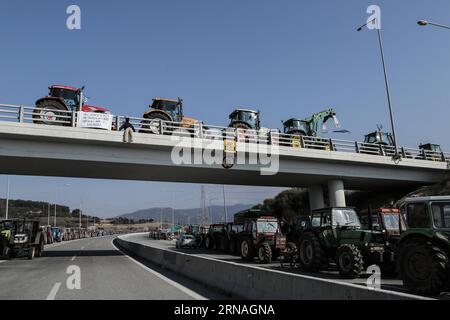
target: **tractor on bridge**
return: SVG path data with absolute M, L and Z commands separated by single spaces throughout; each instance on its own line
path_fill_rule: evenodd
M 271 144 L 278 144 L 278 138 L 270 134 L 272 133 L 279 134 L 279 130 L 266 128 L 261 126 L 261 115 L 260 111 L 255 110 L 238 108 L 233 111 L 229 116 L 230 122 L 228 126 L 229 128 L 233 128 L 237 130 L 237 141 L 245 142 L 249 142 Z
M 303 119 L 293 118 L 283 122 L 283 132 L 286 134 L 315 137 L 318 135 L 319 122 L 323 122 L 324 127 L 330 119 L 333 119 L 336 128 L 339 128 L 340 124 L 334 109 L 329 109 L 324 111 L 313 114 L 310 118 Z
M 105 108 L 85 104 L 87 100 L 84 95 L 84 86 L 81 88 L 59 85 L 53 85 L 49 87 L 50 92 L 48 96 L 42 98 L 36 101 L 36 107 L 33 113 L 33 122 L 39 124 L 70 126 L 72 122 L 72 112 L 79 112 L 77 111 L 88 112 L 103 113 L 110 114 L 109 110 Z
M 293 135 L 293 139 L 288 143 L 283 143 L 283 145 L 298 147 L 303 146 L 301 142 L 304 136 L 311 137 L 317 137 L 318 135 L 319 124 L 322 123 L 322 126 L 325 128 L 328 121 L 333 119 L 335 127 L 339 129 L 340 124 L 334 109 L 330 109 L 313 114 L 311 117 L 305 119 L 293 118 L 283 122 L 283 130 L 284 134 Z M 324 148 L 330 151 L 331 147 L 327 141 L 324 147 L 320 142 L 312 140 L 311 144 L 317 144 L 320 149 Z M 337 130 L 334 132 L 347 132 L 349 131 L 343 130 Z
M 315 272 L 328 269 L 330 260 L 334 261 L 341 276 L 350 279 L 358 277 L 363 270 L 365 265 L 369 265 L 374 263 L 379 264 L 383 261 L 384 251 L 384 236 L 382 231 L 368 230 L 363 230 L 357 215 L 353 208 L 345 207 L 336 207 L 316 210 L 312 212 L 310 222 L 301 225 L 299 245 L 298 246 L 299 263 L 301 268 L 306 271 Z
M 155 98 L 150 106 L 149 105 L 150 110 L 146 111 L 142 117 L 147 120 L 142 120 L 141 127 L 139 132 L 157 134 L 166 132 L 170 133 L 179 127 L 188 130 L 192 135 L 194 126 L 199 125 L 199 121 L 193 118 L 185 117 L 183 111 L 183 100 L 180 98 L 176 99 L 159 98 Z
M 407 229 L 401 229 L 401 237 L 399 243 L 399 256 L 397 260 L 399 273 L 404 285 L 413 292 L 419 294 L 424 294 L 437 295 L 450 287 L 450 196 L 434 196 L 430 197 L 420 197 L 406 198 L 402 210 L 405 216 L 407 224 Z
M 444 155 L 440 145 L 431 143 L 427 143 L 425 144 L 421 144 L 419 145 L 420 155 L 417 156 L 416 159 L 426 160 L 439 161 L 446 161 L 445 155 Z
M 393 137 L 391 133 L 383 132 L 381 126 L 379 126 L 377 130 L 366 135 L 365 136 L 364 143 L 369 144 L 375 144 L 387 146 L 394 146 L 394 141 Z

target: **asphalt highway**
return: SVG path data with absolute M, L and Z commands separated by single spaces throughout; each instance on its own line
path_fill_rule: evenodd
M 226 298 L 217 293 L 181 277 L 145 264 L 130 257 L 115 247 L 112 242 L 115 237 L 108 237 L 82 239 L 50 245 L 46 247 L 43 257 L 28 260 L 25 256 L 10 260 L 0 260 L 0 300 L 6 300 L 73 300 L 112 299 L 163 300 L 222 299 Z
M 149 239 L 148 234 L 135 234 L 131 235 L 127 235 L 125 240 L 139 243 L 158 248 L 181 252 L 198 256 L 211 258 L 224 261 L 229 261 L 237 263 L 258 265 L 259 267 L 291 273 L 300 274 L 325 279 L 330 279 L 365 286 L 367 282 L 368 275 L 362 275 L 356 279 L 343 279 L 339 274 L 337 270 L 333 270 L 316 273 L 305 272 L 296 267 L 292 267 L 286 264 L 285 263 L 282 267 L 279 262 L 274 262 L 270 264 L 259 264 L 256 260 L 253 262 L 247 262 L 243 260 L 238 256 L 230 255 L 219 251 L 209 250 L 203 248 L 191 249 L 176 249 L 174 241 L 158 240 Z M 381 281 L 381 287 L 382 289 L 406 293 L 410 293 L 403 287 L 402 281 L 395 278 L 382 276 Z M 450 293 L 444 293 L 435 298 L 446 300 L 450 299 Z

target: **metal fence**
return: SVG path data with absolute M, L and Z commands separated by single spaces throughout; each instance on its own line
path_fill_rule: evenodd
M 131 123 L 139 133 L 145 134 L 168 135 L 173 135 L 214 140 L 232 140 L 242 143 L 252 143 L 274 145 L 296 149 L 313 149 L 333 152 L 333 151 L 392 157 L 397 154 L 402 158 L 444 162 L 450 163 L 450 153 L 399 147 L 397 150 L 392 146 L 326 138 L 284 134 L 277 131 L 268 129 L 254 130 L 237 129 L 219 126 L 206 125 L 200 122 L 193 125 L 187 125 L 181 122 L 174 122 L 134 117 L 129 117 Z M 41 124 L 73 127 L 77 126 L 77 112 L 4 104 L 0 104 L 0 121 Z M 113 124 L 111 130 L 118 131 L 125 118 L 124 116 L 114 116 Z

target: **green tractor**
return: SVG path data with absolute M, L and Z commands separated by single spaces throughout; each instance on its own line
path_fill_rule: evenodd
M 333 119 L 335 127 L 339 129 L 340 125 L 339 121 L 337 118 L 335 109 L 329 109 L 324 111 L 313 114 L 310 118 L 303 119 L 293 118 L 283 122 L 283 130 L 284 134 L 293 135 L 292 141 L 289 141 L 289 143 L 282 143 L 282 145 L 297 147 L 304 147 L 303 143 L 301 143 L 302 137 L 314 137 L 314 138 L 318 136 L 319 124 L 322 123 L 323 128 L 326 129 L 326 125 L 329 120 Z M 328 141 L 327 141 L 323 147 L 328 150 L 330 150 L 331 146 Z M 345 133 L 349 131 L 345 130 L 335 130 L 332 132 L 336 132 Z M 318 144 L 320 149 L 320 143 L 313 140 L 320 140 L 318 139 L 313 139 L 312 144 Z
M 3 256 L 7 258 L 12 258 L 16 256 L 20 253 L 26 253 L 29 259 L 33 259 L 35 257 L 41 257 L 44 250 L 44 246 L 46 241 L 45 235 L 42 231 L 38 220 L 18 219 L 16 220 L 5 220 L 0 223 L 1 232 L 0 241 L 0 249 Z
M 333 109 L 329 109 L 324 111 L 313 114 L 311 117 L 303 120 L 303 119 L 292 118 L 284 122 L 283 123 L 283 130 L 285 134 L 297 135 L 306 136 L 316 137 L 318 132 L 320 121 L 325 126 L 327 122 L 332 118 L 337 129 L 340 125 L 336 115 L 336 111 Z
M 306 271 L 316 272 L 327 269 L 330 261 L 334 261 L 341 276 L 347 278 L 356 278 L 361 274 L 365 266 L 373 264 L 379 264 L 382 262 L 384 253 L 384 236 L 382 232 L 373 230 L 363 230 L 357 215 L 353 208 L 343 207 L 336 207 L 317 210 L 312 211 L 310 223 L 305 223 L 302 228 L 298 247 L 299 253 L 299 263 L 301 268 Z
M 437 196 L 433 197 L 423 197 L 407 198 L 402 208 L 407 222 L 407 229 L 402 231 L 401 237 L 399 243 L 397 266 L 404 285 L 413 292 L 419 294 L 424 294 L 437 295 L 450 287 L 450 266 L 449 262 L 450 250 L 450 196 Z
M 1 221 L 0 222 L 0 258 L 8 258 L 9 256 L 9 244 L 11 241 L 13 227 L 12 220 L 3 220 Z

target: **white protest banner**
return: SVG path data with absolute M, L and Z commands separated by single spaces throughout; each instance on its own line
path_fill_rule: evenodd
M 77 123 L 77 127 L 86 128 L 94 128 L 107 130 L 111 130 L 112 126 L 113 116 L 110 114 L 90 112 L 83 112 L 79 111 L 81 112 L 77 112 L 78 119 Z

